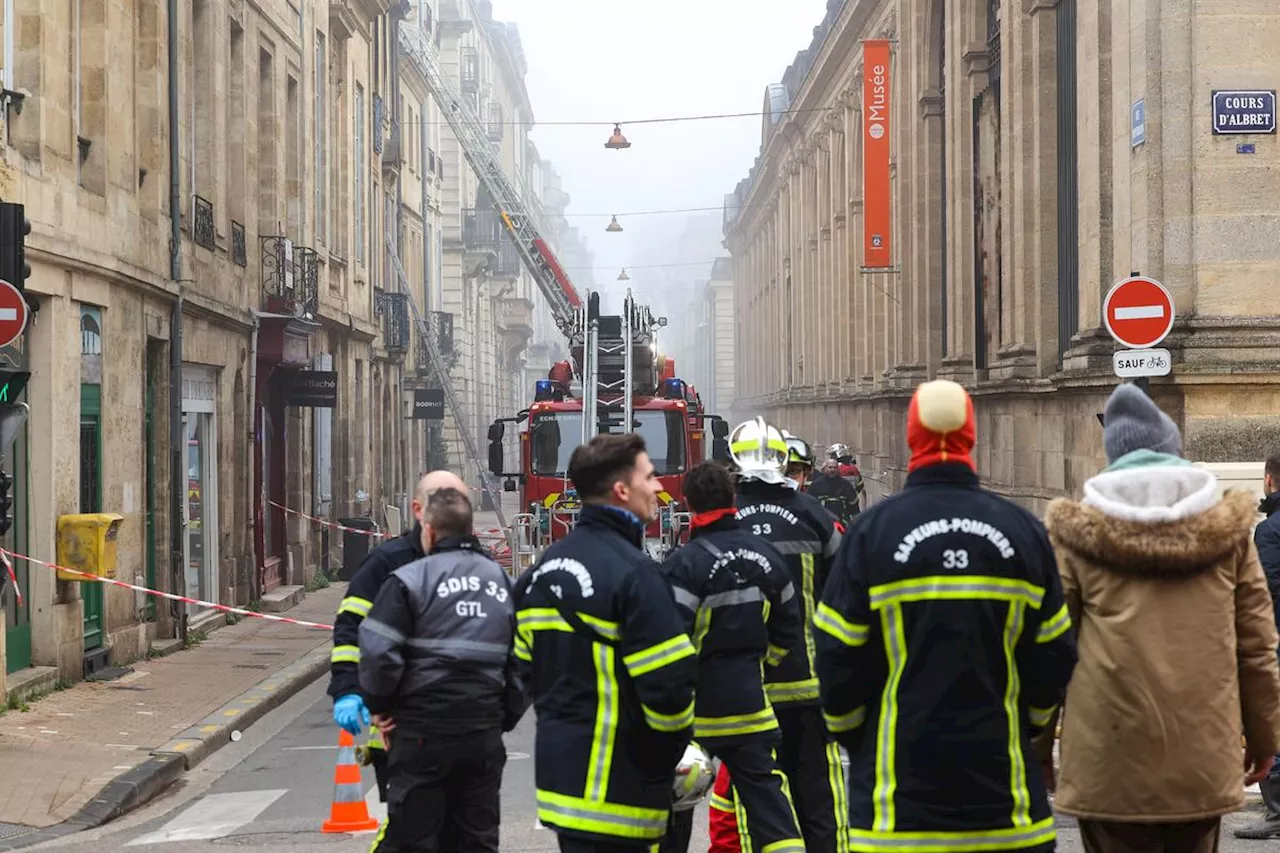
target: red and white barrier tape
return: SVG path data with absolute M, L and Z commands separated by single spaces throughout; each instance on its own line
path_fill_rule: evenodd
M 77 576 L 85 580 L 119 587 L 154 596 L 231 614 L 262 619 L 309 628 L 332 630 L 332 625 L 302 620 L 243 609 L 160 591 L 72 569 L 15 552 L 0 549 L 0 556 L 14 581 L 17 590 L 16 579 L 12 570 L 11 557 L 54 570 Z
M 394 538 L 399 534 L 350 527 L 324 518 L 317 517 L 272 501 L 267 501 L 269 505 L 281 510 L 287 514 L 294 515 L 312 522 L 345 532 L 355 533 L 365 535 L 375 539 Z M 502 528 L 489 528 L 474 531 L 476 537 L 482 539 L 506 539 L 507 533 Z
M 15 593 L 16 603 L 21 607 L 23 603 L 23 598 L 11 560 L 6 552 L 0 550 L 0 560 L 4 565 Z

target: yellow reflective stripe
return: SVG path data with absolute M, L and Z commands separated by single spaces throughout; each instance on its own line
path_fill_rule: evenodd
M 576 615 L 586 624 L 590 627 L 598 631 L 606 639 L 617 642 L 620 638 L 620 628 L 619 623 L 599 618 L 579 611 Z
M 730 451 L 736 454 L 744 451 L 761 449 L 761 444 L 759 439 L 747 439 L 732 443 L 730 446 Z M 770 450 L 779 451 L 783 453 L 789 453 L 789 449 L 785 442 L 777 439 L 770 438 L 766 440 L 766 447 Z
M 761 849 L 761 853 L 804 853 L 806 849 L 803 840 L 797 838 L 793 839 L 784 839 L 766 845 Z
M 736 807 L 734 801 L 713 793 L 709 801 L 709 808 L 715 810 L 723 812 L 736 812 Z
M 1041 644 L 1051 642 L 1064 634 L 1071 626 L 1071 619 L 1067 605 L 1063 604 L 1057 614 L 1047 621 L 1042 623 L 1037 634 L 1036 643 Z
M 766 707 L 759 711 L 747 714 L 718 717 L 694 717 L 695 737 L 727 737 L 758 733 L 775 730 L 778 726 L 772 707 Z
M 1038 727 L 1042 728 L 1048 725 L 1051 721 L 1056 710 L 1056 705 L 1046 709 L 1038 708 L 1033 706 L 1029 707 L 1029 719 L 1032 725 Z
M 853 853 L 880 853 L 884 851 L 908 851 L 914 853 L 976 853 L 982 851 L 1020 849 L 1034 847 L 1053 841 L 1055 837 L 1053 818 L 1049 817 L 1026 827 L 1014 827 L 995 830 L 940 832 L 889 832 L 851 828 L 847 831 Z
M 784 659 L 789 652 L 789 649 L 769 644 L 765 658 L 765 663 L 770 666 L 776 666 Z
M 833 733 L 845 733 L 856 729 L 865 723 L 867 710 L 864 704 L 845 714 L 839 715 L 828 714 L 824 710 L 823 714 L 828 730 Z
M 1009 604 L 1004 636 L 1004 648 L 1007 671 L 1007 681 L 1004 703 L 1008 724 L 1008 753 L 1010 761 L 1010 790 L 1013 802 L 1012 823 L 1014 827 L 1025 827 L 1031 825 L 1030 808 L 1030 794 L 1027 785 L 1025 759 L 1022 746 L 1021 719 L 1019 704 L 1020 682 L 1016 657 L 1017 645 L 1023 631 L 1026 608 L 1022 602 L 1014 601 Z
M 799 681 L 770 683 L 765 684 L 766 695 L 770 701 L 776 704 L 783 704 L 790 702 L 806 701 L 819 698 L 819 685 L 816 677 Z
M 619 717 L 617 684 L 614 655 L 609 647 L 599 643 L 593 643 L 592 648 L 596 679 L 597 704 L 593 737 L 584 792 L 587 800 L 598 803 L 604 801 L 607 793 Z
M 906 664 L 907 650 L 901 604 L 894 603 L 881 610 L 882 628 L 885 639 L 885 649 L 888 662 L 888 679 L 882 695 L 876 749 L 875 782 L 873 793 L 873 829 L 880 832 L 893 832 L 896 820 L 895 796 L 896 792 L 896 727 L 898 711 L 898 692 Z
M 680 634 L 624 657 L 623 662 L 632 677 L 637 678 L 643 675 L 697 654 L 687 635 Z
M 973 575 L 969 576 L 929 576 L 903 580 L 871 587 L 869 594 L 871 608 L 875 610 L 897 603 L 926 600 L 948 600 L 983 599 L 1013 601 L 1020 601 L 1033 608 L 1039 607 L 1045 593 L 1044 588 L 1022 580 L 987 576 Z
M 538 820 L 546 826 L 616 837 L 643 840 L 658 840 L 666 833 L 668 810 L 648 809 L 603 802 L 590 802 L 585 799 L 538 789 L 536 795 Z
M 675 714 L 668 715 L 660 713 L 641 703 L 641 707 L 647 723 L 654 731 L 667 732 L 677 732 L 694 725 L 694 712 L 695 704 L 692 699 L 688 706 Z
M 360 661 L 360 650 L 358 646 L 350 645 L 340 645 L 333 648 L 330 659 L 332 663 L 353 663 L 358 664 Z
M 513 653 L 519 659 L 526 662 L 532 662 L 532 652 L 531 647 L 524 633 L 518 631 L 515 636 Z
M 354 596 L 348 596 L 341 601 L 338 614 L 349 613 L 363 618 L 367 616 L 373 606 L 373 602 L 366 599 Z
M 555 493 L 553 492 L 546 497 L 543 502 L 544 508 L 551 508 L 555 503 L 559 497 L 559 493 Z
M 711 609 L 699 608 L 695 615 L 694 624 L 694 630 L 691 640 L 696 651 L 700 652 L 706 637 L 711 627 Z
M 837 829 L 837 853 L 848 853 L 849 848 L 848 833 L 848 817 L 849 811 L 845 781 L 844 769 L 838 744 L 833 742 L 828 744 L 826 749 L 829 779 L 833 796 Z
M 819 603 L 814 619 L 814 627 L 850 647 L 859 647 L 867 642 L 869 635 L 869 626 L 848 621 L 837 611 L 825 603 Z
M 816 652 L 813 630 L 816 603 L 815 596 L 815 571 L 813 554 L 802 554 L 801 558 L 802 568 L 802 590 L 804 614 L 804 623 L 803 630 L 808 674 L 813 675 L 816 670 L 815 666 Z

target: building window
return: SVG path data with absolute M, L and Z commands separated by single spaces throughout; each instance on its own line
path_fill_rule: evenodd
M 101 326 L 99 309 L 85 307 L 82 311 L 80 326 L 81 338 L 81 356 L 100 356 L 102 352 Z
M 355 204 L 354 219 L 356 254 L 357 263 L 365 263 L 365 245 L 366 237 L 364 229 L 366 196 L 365 189 L 365 121 L 364 90 L 358 82 L 355 87 L 355 101 L 354 105 L 355 119 L 354 145 L 355 149 Z
M 314 123 L 316 176 L 315 181 L 316 235 L 318 244 L 329 245 L 329 211 L 327 202 L 328 170 L 328 137 L 327 104 L 328 100 L 327 73 L 327 47 L 324 33 L 317 31 L 315 49 L 315 110 Z

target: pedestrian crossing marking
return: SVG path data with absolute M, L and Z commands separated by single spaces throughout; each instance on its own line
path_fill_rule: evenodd
M 158 830 L 139 837 L 127 843 L 125 847 L 142 846 L 170 842 L 207 840 L 225 837 L 238 828 L 252 822 L 277 800 L 288 792 L 283 789 L 217 794 L 203 797 Z

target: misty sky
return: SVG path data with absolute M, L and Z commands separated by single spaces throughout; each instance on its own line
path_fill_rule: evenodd
M 798 51 L 808 46 L 825 10 L 825 0 L 655 0 L 625 3 L 596 0 L 493 0 L 495 19 L 517 23 L 529 65 L 528 88 L 538 122 L 617 121 L 719 113 L 760 112 L 766 84 L 777 82 Z M 638 265 L 669 263 L 669 258 L 654 257 L 653 240 L 643 238 L 678 224 L 686 214 L 624 217 L 625 212 L 718 206 L 748 170 L 759 149 L 761 118 L 756 117 L 622 127 L 633 147 L 622 152 L 604 149 L 611 127 L 539 125 L 532 134 L 542 156 L 555 164 L 572 199 L 569 220 L 586 234 L 596 255 L 596 280 L 611 283 L 620 267 L 627 266 L 635 284 L 642 284 L 646 274 Z M 618 212 L 625 233 L 605 234 L 608 218 L 573 215 Z M 699 271 L 701 278 L 710 272 L 710 263 Z

